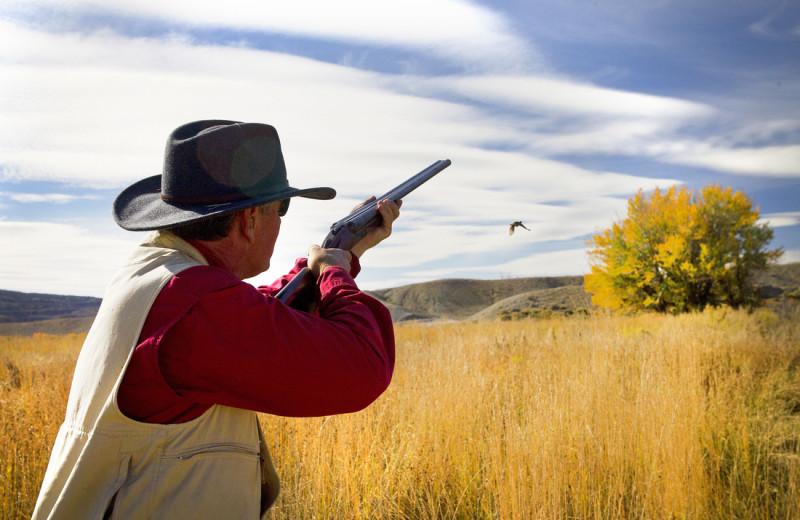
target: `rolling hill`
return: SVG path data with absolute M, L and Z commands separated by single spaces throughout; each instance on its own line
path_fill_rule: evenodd
M 590 307 L 589 297 L 584 298 L 583 276 L 566 276 L 562 277 L 541 277 L 492 280 L 447 279 L 375 291 L 366 292 L 381 301 L 390 309 L 394 321 L 445 319 L 459 320 L 470 319 L 491 319 L 501 312 L 521 308 L 570 304 L 570 307 Z
M 98 298 L 78 296 L 68 296 L 0 290 L 0 323 L 19 322 L 32 322 L 60 318 L 81 318 L 94 315 L 99 307 L 101 300 Z

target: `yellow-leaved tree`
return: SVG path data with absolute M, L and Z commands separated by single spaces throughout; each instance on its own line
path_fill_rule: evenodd
M 592 294 L 592 303 L 604 308 L 626 311 L 652 310 L 675 313 L 702 309 L 708 305 L 726 304 L 734 307 L 757 304 L 759 297 L 751 282 L 753 273 L 763 269 L 783 253 L 783 249 L 766 250 L 774 232 L 765 224 L 758 224 L 759 211 L 744 193 L 715 185 L 708 185 L 696 194 L 686 186 L 670 188 L 664 192 L 657 189 L 647 197 L 641 190 L 628 202 L 628 217 L 589 239 L 591 272 L 585 276 L 586 291 Z

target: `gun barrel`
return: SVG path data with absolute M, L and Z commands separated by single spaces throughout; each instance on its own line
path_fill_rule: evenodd
M 452 163 L 448 158 L 444 160 L 439 160 L 378 198 L 371 203 L 366 205 L 355 212 L 338 221 L 331 226 L 333 228 L 339 225 L 346 225 L 351 232 L 356 233 L 368 225 L 374 220 L 380 218 L 375 209 L 379 200 L 388 200 L 398 201 L 440 172 Z
M 448 159 L 437 161 L 414 176 L 402 183 L 379 198 L 379 200 L 388 199 L 395 200 L 399 200 L 450 165 L 451 161 Z

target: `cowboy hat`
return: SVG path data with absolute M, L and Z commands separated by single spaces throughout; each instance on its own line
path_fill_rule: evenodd
M 138 181 L 121 192 L 113 203 L 113 215 L 116 222 L 125 230 L 138 231 L 162 229 L 205 219 L 296 196 L 317 199 L 332 199 L 336 193 L 334 189 L 327 187 L 300 189 L 289 186 L 278 136 L 274 127 L 265 124 L 220 120 L 203 120 L 182 125 L 170 134 L 166 147 L 163 173 Z

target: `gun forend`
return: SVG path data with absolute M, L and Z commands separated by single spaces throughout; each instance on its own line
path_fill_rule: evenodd
M 436 162 L 376 199 L 375 201 L 365 205 L 349 215 L 331 225 L 330 231 L 322 244 L 322 248 L 337 248 L 349 250 L 366 235 L 368 228 L 378 225 L 381 218 L 377 210 L 377 202 L 386 199 L 398 201 L 440 172 L 452 163 L 448 158 Z

